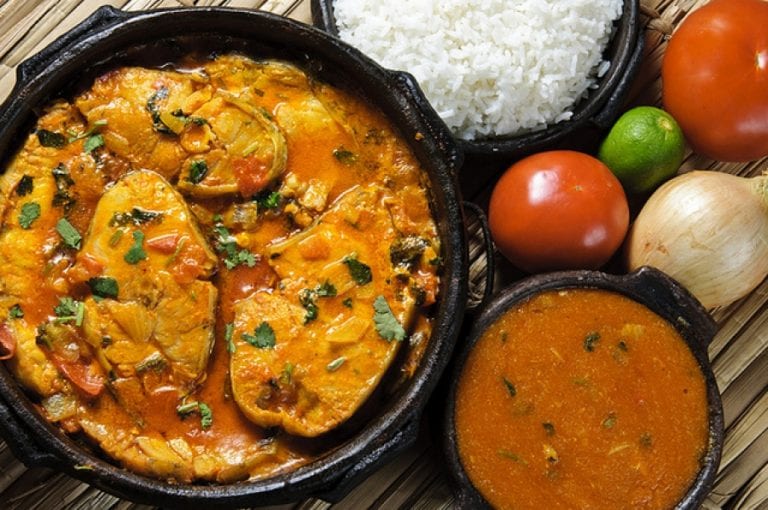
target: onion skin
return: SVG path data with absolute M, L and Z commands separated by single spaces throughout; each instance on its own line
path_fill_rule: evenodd
M 627 261 L 630 271 L 645 265 L 652 266 L 666 273 L 682 284 L 707 308 L 725 306 L 745 296 L 761 283 L 768 274 L 768 175 L 746 178 L 715 171 L 694 171 L 672 178 L 656 190 L 643 207 L 631 228 L 627 241 Z

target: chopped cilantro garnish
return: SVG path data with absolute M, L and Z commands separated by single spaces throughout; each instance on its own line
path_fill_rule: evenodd
M 274 209 L 278 207 L 281 199 L 281 194 L 276 191 L 265 191 L 254 196 L 254 199 L 257 203 L 260 208 L 267 209 Z
M 150 211 L 135 207 L 129 212 L 115 212 L 109 222 L 109 226 L 124 226 L 128 224 L 132 224 L 137 226 L 152 222 L 160 222 L 163 218 L 163 213 L 160 212 Z
M 190 163 L 189 174 L 186 180 L 193 184 L 198 184 L 204 179 L 208 172 L 208 166 L 205 160 L 195 160 Z
M 373 318 L 375 327 L 380 336 L 391 343 L 392 340 L 401 341 L 405 338 L 406 333 L 404 329 L 392 312 L 386 300 L 383 296 L 379 295 L 374 301 L 373 306 L 375 312 Z
M 342 302 L 343 305 L 349 308 L 352 308 L 353 304 L 353 301 L 351 297 L 346 297 Z
M 335 372 L 337 370 L 345 363 L 347 357 L 341 356 L 328 363 L 326 367 L 327 371 L 331 372 Z
M 17 196 L 25 196 L 33 191 L 33 178 L 28 175 L 24 175 L 19 181 L 16 188 L 16 192 Z
M 82 238 L 80 234 L 70 222 L 65 217 L 58 220 L 56 226 L 56 230 L 66 245 L 71 248 L 80 249 Z
M 263 349 L 266 348 L 273 348 L 276 343 L 276 339 L 274 331 L 270 325 L 264 320 L 254 331 L 253 335 L 246 333 L 241 334 L 242 339 L 255 347 Z
M 68 296 L 59 298 L 59 304 L 54 307 L 54 312 L 57 322 L 65 322 L 74 321 L 76 326 L 81 326 L 84 318 L 84 303 L 76 300 Z
M 248 250 L 240 247 L 235 239 L 230 233 L 228 229 L 218 222 L 214 227 L 214 231 L 217 235 L 215 242 L 215 246 L 217 251 L 224 254 L 224 264 L 229 270 L 239 265 L 245 265 L 249 267 L 255 266 L 256 262 L 255 255 Z
M 89 279 L 87 283 L 91 289 L 92 293 L 96 296 L 104 298 L 117 298 L 119 290 L 118 283 L 114 278 L 108 277 L 95 277 Z
M 147 254 L 143 248 L 144 235 L 142 231 L 136 229 L 132 235 L 134 243 L 124 256 L 124 260 L 128 263 L 133 265 L 138 263 L 138 262 L 147 258 Z
M 21 206 L 20 213 L 18 217 L 19 224 L 22 229 L 30 229 L 33 222 L 39 218 L 41 213 L 41 209 L 39 204 L 35 202 L 27 202 Z
M 198 402 L 190 402 L 179 405 L 176 409 L 177 413 L 182 419 L 185 418 L 191 414 L 197 412 L 200 416 L 201 422 L 201 426 L 204 430 L 210 428 L 213 422 L 213 414 L 210 406 L 202 402 Z
M 516 388 L 513 383 L 506 378 L 507 377 L 502 377 L 502 381 L 509 395 L 513 397 L 516 396 L 517 392 Z
M 235 353 L 236 349 L 233 339 L 234 323 L 227 323 L 225 326 L 225 333 L 224 335 L 228 352 L 231 354 Z
M 299 299 L 300 303 L 307 311 L 305 318 L 305 324 L 317 318 L 318 312 L 318 307 L 316 301 L 318 297 L 324 298 L 329 297 L 333 297 L 337 295 L 337 291 L 335 287 L 330 281 L 326 280 L 323 284 L 318 285 L 315 289 L 302 289 L 299 293 Z
M 592 331 L 587 334 L 584 339 L 583 345 L 585 350 L 592 353 L 595 349 L 596 345 L 600 338 L 600 334 L 596 331 Z
M 58 207 L 62 207 L 65 212 L 70 210 L 76 201 L 70 194 L 69 191 L 70 186 L 75 184 L 74 180 L 70 176 L 68 168 L 63 164 L 58 164 L 52 171 L 56 186 L 56 191 L 52 201 L 52 205 Z
M 14 319 L 23 318 L 24 316 L 24 312 L 20 305 L 21 304 L 15 304 L 10 308 L 8 312 L 8 316 L 10 319 Z
M 354 164 L 357 160 L 357 155 L 351 151 L 342 146 L 341 146 L 333 150 L 333 155 L 337 160 L 343 164 L 348 165 Z
M 104 140 L 102 134 L 93 134 L 87 138 L 84 144 L 83 149 L 85 153 L 90 153 L 100 147 L 104 146 Z
M 146 106 L 147 111 L 149 112 L 152 120 L 154 129 L 160 133 L 169 134 L 174 134 L 172 130 L 162 121 L 158 104 L 161 101 L 167 99 L 169 92 L 168 88 L 163 86 L 158 89 L 151 95 L 147 101 Z
M 41 145 L 45 147 L 58 148 L 64 147 L 67 143 L 67 138 L 63 134 L 43 129 L 38 129 L 36 132 L 37 137 Z
M 354 256 L 348 256 L 343 259 L 343 261 L 349 269 L 350 275 L 355 282 L 360 285 L 364 285 L 372 281 L 372 272 L 369 266 L 361 262 Z

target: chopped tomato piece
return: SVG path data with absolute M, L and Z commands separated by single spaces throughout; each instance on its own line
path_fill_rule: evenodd
M 103 390 L 105 385 L 104 379 L 91 364 L 86 364 L 82 359 L 72 362 L 55 353 L 51 353 L 51 359 L 62 374 L 75 386 L 89 397 L 97 397 Z
M 266 187 L 270 180 L 268 164 L 255 156 L 250 156 L 245 158 L 238 158 L 233 160 L 233 170 L 239 191 L 242 196 L 246 198 L 250 197 L 262 190 Z
M 164 254 L 172 254 L 175 252 L 179 242 L 180 237 L 178 233 L 170 233 L 151 238 L 146 241 L 146 245 L 150 248 Z

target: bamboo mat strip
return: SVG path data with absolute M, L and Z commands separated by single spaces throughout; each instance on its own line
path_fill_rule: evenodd
M 737 509 L 768 508 L 768 314 L 768 284 L 767 280 L 746 298 L 728 307 L 712 312 L 720 329 L 709 350 L 724 404 L 727 432 L 721 469 L 714 489 L 703 507 Z M 262 9 L 306 22 L 310 21 L 309 0 L 41 0 L 33 2 L 21 0 L 0 0 L 0 102 L 9 93 L 15 80 L 15 67 L 28 56 L 33 54 L 89 15 L 99 6 L 107 4 L 128 10 L 138 10 L 180 6 L 199 7 L 222 5 L 241 8 Z M 336 505 L 312 499 L 292 505 L 273 506 L 265 510 L 348 510 L 360 508 L 408 508 L 434 510 L 452 507 L 452 495 L 446 481 L 435 464 L 435 452 L 429 437 L 422 436 L 419 443 L 385 466 Z M 15 459 L 4 443 L 0 442 L 0 508 L 38 509 L 45 510 L 63 508 L 72 509 L 111 508 L 115 510 L 143 510 L 155 507 L 134 504 L 96 490 L 66 476 L 43 468 L 27 469 Z M 707 0 L 640 0 L 644 14 L 646 46 L 643 64 L 630 94 L 630 104 L 661 104 L 660 66 L 669 34 L 684 17 Z M 756 175 L 768 168 L 766 160 L 745 164 L 718 163 L 689 152 L 682 169 L 714 169 L 743 176 Z

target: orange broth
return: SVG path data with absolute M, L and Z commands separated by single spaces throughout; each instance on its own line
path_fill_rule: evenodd
M 469 479 L 491 505 L 498 508 L 671 508 L 682 498 L 697 475 L 707 446 L 708 418 L 706 387 L 702 372 L 684 340 L 669 323 L 639 303 L 616 293 L 598 290 L 575 289 L 542 293 L 510 309 L 483 334 L 469 356 L 458 383 L 455 419 L 459 455 Z

